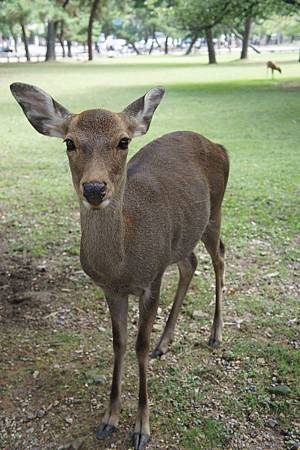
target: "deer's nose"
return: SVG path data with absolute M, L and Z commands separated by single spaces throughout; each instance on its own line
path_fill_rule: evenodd
M 90 204 L 96 206 L 100 205 L 104 197 L 105 197 L 107 185 L 105 182 L 89 182 L 87 183 L 83 183 L 83 194 L 84 196 Z

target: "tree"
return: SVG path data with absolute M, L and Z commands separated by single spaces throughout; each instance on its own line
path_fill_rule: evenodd
M 241 55 L 240 59 L 247 59 L 248 57 L 248 51 L 250 36 L 252 21 L 252 20 L 251 16 L 247 16 L 245 19 L 244 24 L 244 30 L 242 42 L 242 48 Z
M 176 14 L 177 22 L 180 28 L 187 33 L 187 37 L 191 38 L 191 44 L 187 51 L 187 55 L 191 50 L 193 45 L 199 37 L 205 35 L 207 42 L 209 57 L 209 63 L 212 64 L 216 63 L 216 58 L 213 39 L 213 28 L 225 20 L 227 14 L 229 14 L 232 6 L 232 0 L 189 0 L 191 1 L 183 0 L 179 0 L 178 6 L 176 9 Z
M 176 11 L 176 0 L 163 0 L 158 2 L 152 0 L 153 22 L 155 22 L 155 29 L 165 34 L 164 50 L 164 54 L 168 54 L 169 48 L 168 46 L 170 37 L 174 38 L 179 36 L 180 34 L 177 29 L 176 24 L 175 9 Z M 149 6 L 149 2 L 147 2 L 148 8 Z
M 100 0 L 92 0 L 91 10 L 89 18 L 88 29 L 87 41 L 88 49 L 88 59 L 89 61 L 93 60 L 93 38 L 92 40 L 93 34 L 93 25 L 97 11 L 99 4 L 100 4 Z
M 281 0 L 285 3 L 291 6 L 293 6 L 299 8 L 300 8 L 300 0 Z
M 90 4 L 81 0 L 71 0 L 68 4 L 64 11 L 64 13 L 59 23 L 57 37 L 61 45 L 64 56 L 72 57 L 72 42 L 75 41 L 80 43 L 86 46 L 87 40 L 87 31 L 89 19 L 90 11 Z M 66 52 L 64 44 L 65 41 L 67 41 L 67 52 Z M 95 29 L 95 26 L 92 28 Z
M 47 26 L 47 40 L 46 57 L 46 61 L 56 60 L 55 42 L 56 42 L 57 22 L 53 20 L 49 20 Z
M 142 2 L 137 2 L 129 1 L 123 5 L 122 9 L 119 9 L 116 3 L 116 9 L 111 11 L 109 22 L 106 21 L 103 31 L 107 34 L 110 33 L 114 34 L 117 38 L 126 40 L 127 43 L 131 45 L 136 54 L 140 56 L 140 51 L 137 45 L 137 43 L 143 40 L 145 43 L 148 41 L 149 37 L 153 35 L 153 19 L 148 7 Z
M 66 9 L 69 3 L 69 0 L 56 0 L 52 3 L 51 0 L 44 4 L 44 9 L 47 19 L 47 27 L 46 40 L 47 44 L 46 55 L 46 61 L 56 60 L 56 56 L 55 45 L 57 37 L 58 30 L 60 26 L 64 20 L 66 12 Z
M 209 64 L 213 64 L 217 63 L 216 58 L 215 50 L 214 46 L 213 37 L 212 27 L 206 27 L 205 30 L 207 46 L 208 48 Z
M 1 9 L 0 18 L 1 22 L 7 24 L 12 34 L 14 35 L 15 45 L 16 47 L 16 36 L 18 33 L 16 26 L 17 24 L 20 28 L 22 39 L 24 46 L 26 58 L 27 61 L 30 61 L 30 55 L 28 41 L 27 30 L 27 26 L 31 21 L 33 16 L 32 9 L 29 3 L 25 0 L 6 0 L 2 2 Z
M 229 27 L 242 42 L 242 49 L 240 59 L 248 59 L 248 50 L 250 43 L 251 28 L 253 24 L 266 19 L 276 13 L 283 14 L 292 10 L 281 0 L 245 0 L 242 2 L 238 2 L 233 5 L 231 18 L 229 15 Z M 251 47 L 258 52 L 253 46 Z

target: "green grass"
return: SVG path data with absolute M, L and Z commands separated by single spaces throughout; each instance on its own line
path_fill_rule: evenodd
M 69 434 L 86 438 L 86 448 L 96 448 L 93 433 L 107 397 L 108 383 L 101 387 L 86 383 L 86 372 L 96 367 L 109 380 L 112 359 L 110 321 L 100 293 L 79 271 L 79 216 L 64 147 L 61 141 L 44 137 L 33 130 L 9 92 L 9 84 L 15 80 L 39 85 L 70 110 L 76 112 L 93 107 L 102 107 L 118 111 L 154 85 L 166 86 L 166 95 L 154 118 L 147 135 L 133 142 L 130 155 L 153 138 L 173 130 L 194 130 L 225 146 L 230 154 L 231 172 L 223 210 L 223 237 L 227 247 L 227 292 L 225 304 L 224 344 L 220 350 L 212 352 L 205 345 L 212 315 L 213 277 L 209 259 L 199 245 L 199 274 L 194 278 L 181 315 L 172 349 L 164 359 L 151 364 L 149 381 L 152 409 L 153 448 L 200 449 L 239 448 L 244 433 L 246 447 L 290 448 L 297 429 L 297 400 L 300 394 L 299 351 L 299 253 L 300 143 L 300 66 L 293 54 L 256 55 L 250 62 L 230 61 L 230 56 L 222 57 L 218 66 L 208 66 L 202 57 L 164 57 L 117 59 L 102 59 L 95 63 L 0 65 L 0 208 L 1 238 L 6 247 L 6 259 L 20 262 L 30 260 L 33 268 L 46 261 L 48 282 L 33 289 L 50 290 L 54 301 L 41 307 L 38 325 L 33 320 L 35 315 L 24 307 L 23 320 L 7 319 L 0 335 L 0 343 L 7 350 L 0 364 L 8 416 L 16 409 L 15 389 L 19 399 L 32 392 L 32 406 L 37 408 L 56 398 L 79 396 L 82 402 L 72 409 L 81 417 L 75 420 Z M 130 341 L 124 389 L 124 409 L 120 429 L 125 442 L 133 425 L 131 402 L 136 398 L 136 367 L 132 341 L 136 325 L 130 320 Z M 170 300 L 176 289 L 177 272 L 171 269 L 165 278 L 156 339 L 163 325 Z M 2 448 L 29 448 L 25 429 L 14 437 L 0 437 Z M 265 78 L 265 62 L 269 59 L 276 60 L 284 71 L 274 81 Z M 57 445 L 64 439 L 63 420 L 64 412 L 57 411 L 57 417 L 48 417 L 58 437 Z M 284 384 L 290 388 L 288 395 L 271 394 L 270 386 Z M 41 384 L 37 394 L 31 376 L 37 367 L 40 372 Z M 270 417 L 277 420 L 278 426 L 273 430 L 265 424 Z M 65 321 L 59 322 L 59 311 L 68 308 Z M 51 437 L 44 433 L 40 436 L 45 446 Z M 132 320 L 136 315 L 136 305 L 132 304 L 130 314 Z M 49 312 L 55 313 L 52 319 L 45 318 Z
M 230 181 L 226 201 L 224 228 L 231 235 L 254 237 L 258 234 L 270 237 L 285 239 L 287 226 L 294 232 L 298 222 L 293 212 L 297 205 L 297 181 L 299 156 L 297 150 L 297 137 L 299 133 L 299 118 L 298 85 L 291 81 L 282 84 L 283 77 L 274 82 L 264 79 L 265 69 L 263 63 L 244 64 L 228 63 L 215 67 L 200 64 L 197 59 L 169 58 L 164 65 L 157 58 L 149 63 L 128 63 L 122 66 L 120 61 L 102 64 L 15 65 L 3 66 L 0 94 L 1 98 L 1 169 L 5 175 L 1 181 L 1 203 L 10 205 L 10 212 L 6 220 L 21 232 L 26 229 L 25 241 L 30 236 L 30 250 L 36 255 L 49 253 L 58 244 L 55 226 L 58 217 L 64 228 L 74 228 L 68 210 L 76 211 L 75 195 L 72 188 L 63 144 L 59 140 L 46 138 L 34 132 L 30 127 L 13 100 L 8 89 L 10 82 L 17 80 L 39 85 L 48 91 L 72 111 L 100 106 L 114 110 L 120 110 L 150 87 L 162 83 L 167 89 L 167 94 L 154 119 L 149 134 L 133 142 L 132 153 L 152 138 L 169 131 L 180 129 L 195 130 L 224 145 L 229 149 L 232 164 Z M 282 71 L 297 75 L 298 64 L 288 62 Z M 231 217 L 237 209 L 240 217 L 239 228 Z M 281 226 L 273 227 L 273 213 Z M 32 209 L 27 220 L 28 201 Z M 18 241 L 16 250 L 21 250 L 22 242 Z M 31 226 L 32 218 L 36 219 L 34 230 Z M 77 252 L 72 244 L 69 252 Z M 277 164 L 274 171 L 274 158 Z

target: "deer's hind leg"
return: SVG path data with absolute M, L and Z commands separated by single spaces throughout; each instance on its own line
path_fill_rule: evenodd
M 161 356 L 167 352 L 169 344 L 172 340 L 176 323 L 179 313 L 182 304 L 191 281 L 197 266 L 197 260 L 195 254 L 192 252 L 190 256 L 182 260 L 178 263 L 179 273 L 179 281 L 173 305 L 171 310 L 162 335 L 155 349 L 151 354 L 151 357 L 156 358 Z
M 212 348 L 218 346 L 222 340 L 223 316 L 222 310 L 223 304 L 224 283 L 225 283 L 224 277 L 225 271 L 224 263 L 225 251 L 225 247 L 220 238 L 220 230 L 221 218 L 219 214 L 219 217 L 209 223 L 202 238 L 206 248 L 211 257 L 215 274 L 215 309 L 213 323 L 211 333 L 209 340 L 209 344 Z

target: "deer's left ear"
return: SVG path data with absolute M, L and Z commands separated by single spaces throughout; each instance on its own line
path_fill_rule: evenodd
M 24 113 L 29 121 L 36 130 L 42 134 L 51 136 L 64 138 L 66 133 L 68 124 L 72 114 L 66 109 L 52 98 L 51 96 L 41 89 L 37 87 L 23 83 L 13 83 L 10 88 L 13 95 L 22 108 Z
M 153 114 L 160 103 L 165 92 L 164 88 L 160 87 L 155 87 L 149 91 L 142 97 L 138 99 L 125 108 L 123 112 L 128 118 L 130 122 L 130 128 L 132 128 L 133 133 L 133 137 L 139 136 L 144 134 L 147 132 L 151 122 Z

